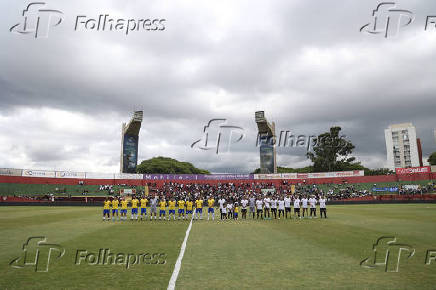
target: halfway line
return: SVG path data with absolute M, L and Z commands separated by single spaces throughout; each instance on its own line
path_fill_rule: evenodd
M 175 264 L 175 267 L 168 285 L 168 290 L 174 290 L 175 288 L 176 281 L 181 267 L 181 263 L 183 258 L 186 247 L 187 242 L 192 225 L 193 219 L 193 214 L 190 223 L 186 232 L 184 240 L 181 246 L 181 249 L 177 260 Z

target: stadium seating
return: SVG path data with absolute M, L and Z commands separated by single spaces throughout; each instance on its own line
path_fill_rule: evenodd
M 143 192 L 146 184 L 156 183 L 156 187 L 161 187 L 164 182 L 172 182 L 168 180 L 151 181 L 147 180 L 98 180 L 88 179 L 80 186 L 81 180 L 75 179 L 48 178 L 20 177 L 0 176 L 0 196 L 27 196 L 52 194 L 56 196 L 108 196 L 108 190 L 100 190 L 100 185 L 111 185 L 114 193 L 118 193 L 120 189 L 135 188 L 138 193 Z M 398 180 L 395 175 L 390 175 L 386 176 L 367 176 L 359 178 L 354 177 L 348 178 L 341 178 L 302 180 L 288 180 L 288 184 L 316 184 L 318 188 L 326 192 L 330 189 L 337 191 L 342 189 L 350 185 L 357 191 L 371 191 L 375 184 L 379 187 L 394 187 L 407 184 L 427 185 L 431 180 Z M 216 184 L 221 182 L 244 183 L 253 183 L 251 182 L 273 184 L 276 186 L 280 186 L 284 180 L 235 180 L 219 181 L 215 180 L 207 181 L 198 181 L 182 180 L 173 182 L 189 184 L 190 183 L 203 183 Z

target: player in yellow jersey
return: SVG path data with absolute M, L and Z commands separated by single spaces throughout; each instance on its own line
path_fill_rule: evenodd
M 184 219 L 185 217 L 185 201 L 181 199 L 177 202 L 178 206 L 178 219 Z
M 134 198 L 131 201 L 131 220 L 136 219 L 137 221 L 138 217 L 138 207 L 139 201 L 136 197 L 132 197 Z
M 197 200 L 195 202 L 196 208 L 196 212 L 195 219 L 197 220 L 200 215 L 200 219 L 202 219 L 202 212 L 203 204 L 203 200 L 200 195 Z
M 104 200 L 103 215 L 103 221 L 105 221 L 107 216 L 107 220 L 110 220 L 110 210 L 111 202 L 106 196 L 105 202 Z
M 193 203 L 189 198 L 186 202 L 186 217 L 187 219 L 189 214 L 193 214 Z
M 121 220 L 127 220 L 127 210 L 128 202 L 125 198 L 121 200 Z
M 144 196 L 143 196 L 140 201 L 141 213 L 141 220 L 146 219 L 147 219 L 147 207 L 148 199 Z
M 161 219 L 163 215 L 163 220 L 164 218 L 165 220 L 166 210 L 166 206 L 167 204 L 164 197 L 162 197 L 160 202 L 159 203 L 159 209 L 160 207 L 159 215 L 159 219 Z
M 174 196 L 168 203 L 169 214 L 168 215 L 168 220 L 170 220 L 171 216 L 172 214 L 173 216 L 173 220 L 175 220 L 175 214 L 176 202 L 174 198 Z
M 208 219 L 207 217 L 208 221 L 211 214 L 212 216 L 212 220 L 214 220 L 214 207 L 215 201 L 211 195 L 208 200 Z
M 118 209 L 119 204 L 119 200 L 116 198 L 115 197 L 112 201 L 112 220 L 115 221 L 115 213 L 119 221 L 120 219 Z
M 237 201 L 235 204 L 233 218 L 236 220 L 238 220 L 239 207 Z

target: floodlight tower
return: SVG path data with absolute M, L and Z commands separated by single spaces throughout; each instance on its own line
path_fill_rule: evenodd
M 276 158 L 276 148 L 275 143 L 276 139 L 275 128 L 275 122 L 269 123 L 265 117 L 264 111 L 256 111 L 255 114 L 255 120 L 258 127 L 257 144 L 260 144 L 260 169 L 261 173 L 277 173 Z
M 138 158 L 138 148 L 139 134 L 143 117 L 143 111 L 135 111 L 129 123 L 123 123 L 122 128 L 121 135 L 122 133 L 121 144 L 120 169 L 120 173 L 136 173 L 136 170 Z

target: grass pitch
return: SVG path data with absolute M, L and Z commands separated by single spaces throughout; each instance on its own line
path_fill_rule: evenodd
M 328 207 L 328 219 L 282 220 L 194 221 L 176 285 L 176 289 L 219 288 L 265 288 L 274 289 L 287 288 L 326 289 L 436 289 L 436 259 L 426 266 L 427 250 L 434 250 L 436 255 L 436 204 L 410 204 L 406 205 L 353 205 Z M 138 289 L 163 289 L 167 288 L 189 221 L 101 222 L 102 209 L 93 207 L 0 207 L 0 270 L 2 274 L 0 289 L 73 289 L 84 288 L 107 289 L 123 288 Z M 372 245 L 382 236 L 397 237 L 397 243 L 406 244 L 416 250 L 414 256 L 407 258 L 407 253 L 401 254 L 398 272 L 385 272 L 385 267 L 364 268 L 359 265 L 362 260 L 373 255 Z M 54 251 L 48 266 L 48 272 L 35 272 L 35 266 L 27 265 L 21 268 L 14 268 L 9 265 L 16 257 L 23 257 L 23 245 L 29 237 L 47 237 L 46 243 L 55 244 L 65 250 L 65 254 L 59 259 Z M 76 265 L 78 252 L 98 255 L 99 249 L 108 249 L 113 254 L 122 254 L 118 264 L 92 265 L 92 257 L 80 259 L 80 265 Z M 135 255 L 141 262 L 127 267 L 122 261 L 122 256 Z M 37 253 L 28 246 L 27 263 Z M 159 257 L 152 254 L 164 254 Z

